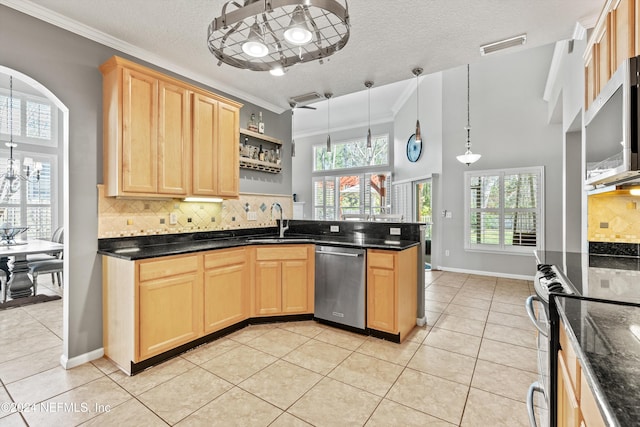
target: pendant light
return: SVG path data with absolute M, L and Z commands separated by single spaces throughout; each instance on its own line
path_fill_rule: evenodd
M 325 97 L 327 98 L 327 133 L 326 148 L 326 152 L 331 152 L 331 148 L 330 125 L 330 98 L 331 98 L 333 94 L 331 93 L 325 93 Z
M 371 105 L 370 90 L 373 85 L 373 81 L 365 81 L 365 86 L 368 90 L 368 127 L 367 140 L 366 144 L 368 156 L 371 156 L 372 148 L 371 124 Z
M 470 149 L 471 144 L 470 141 L 470 83 L 469 84 L 470 78 L 469 64 L 467 64 L 467 125 L 464 129 L 467 131 L 466 148 L 466 152 L 462 155 L 456 157 L 458 161 L 467 165 L 468 166 L 481 158 L 481 155 L 472 153 Z
M 417 117 L 416 124 L 415 139 L 418 143 L 422 141 L 421 136 L 421 132 L 419 118 L 419 76 L 423 73 L 423 69 L 418 67 L 411 70 L 416 78 L 416 84 L 417 106 Z

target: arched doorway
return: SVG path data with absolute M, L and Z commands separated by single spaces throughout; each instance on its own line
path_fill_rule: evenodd
M 39 82 L 29 76 L 11 68 L 0 65 L 0 78 L 9 81 L 10 75 L 15 85 L 24 88 L 22 92 L 28 92 L 35 96 L 46 99 L 57 112 L 53 126 L 56 132 L 58 148 L 54 150 L 48 149 L 50 155 L 55 152 L 55 167 L 57 171 L 55 177 L 57 202 L 56 203 L 56 213 L 52 215 L 55 219 L 49 228 L 62 225 L 66 234 L 69 229 L 69 199 L 68 194 L 69 184 L 68 158 L 69 148 L 69 110 L 56 95 Z M 62 335 L 63 347 L 60 360 L 63 365 L 67 357 L 68 340 L 69 298 L 64 296 L 63 300 L 62 327 Z M 68 284 L 68 274 L 63 274 L 63 287 L 67 294 L 70 288 Z M 68 254 L 69 240 L 68 235 L 64 239 L 64 252 Z M 64 272 L 68 271 L 68 258 L 64 257 Z M 48 229 L 40 224 L 37 227 L 44 233 Z M 47 236 L 36 235 L 39 239 Z

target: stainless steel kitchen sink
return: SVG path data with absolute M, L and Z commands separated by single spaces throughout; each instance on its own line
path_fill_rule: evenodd
M 253 238 L 248 240 L 249 243 L 297 243 L 295 242 L 301 243 L 310 242 L 310 240 L 305 238 Z

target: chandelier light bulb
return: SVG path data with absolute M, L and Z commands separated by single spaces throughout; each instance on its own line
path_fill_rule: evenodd
M 302 46 L 311 42 L 313 35 L 311 31 L 309 30 L 303 8 L 299 4 L 294 10 L 291 21 L 286 31 L 285 29 L 284 36 L 285 40 L 289 43 L 298 46 Z
M 260 58 L 266 56 L 269 52 L 269 48 L 265 45 L 262 31 L 256 20 L 250 29 L 249 36 L 246 42 L 242 45 L 242 49 L 244 53 L 252 57 L 256 58 Z

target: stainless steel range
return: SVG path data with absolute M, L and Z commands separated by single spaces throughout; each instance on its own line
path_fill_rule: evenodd
M 537 270 L 534 280 L 535 294 L 528 297 L 525 303 L 526 310 L 537 331 L 538 369 L 539 379 L 530 386 L 527 397 L 527 402 L 530 424 L 533 427 L 549 425 L 548 413 L 550 392 L 549 361 L 549 293 L 557 293 L 574 294 L 575 292 L 567 278 L 557 265 L 546 264 L 541 262 L 536 252 Z M 536 393 L 540 394 L 543 400 L 539 403 L 541 423 L 537 423 L 535 415 L 534 402 Z

